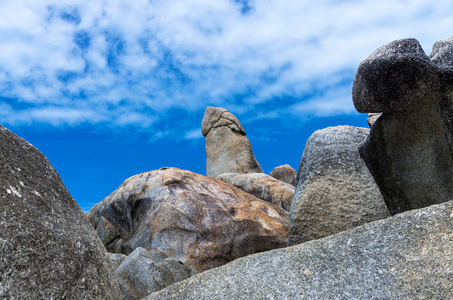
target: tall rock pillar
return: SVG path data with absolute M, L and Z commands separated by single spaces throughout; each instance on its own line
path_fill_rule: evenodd
M 394 214 L 443 202 L 453 200 L 453 37 L 445 41 L 436 42 L 430 57 L 426 55 L 416 39 L 397 40 L 379 48 L 360 64 L 353 84 L 353 99 L 356 109 L 363 113 L 383 113 L 372 126 L 368 139 L 360 148 L 360 153 L 378 185 L 391 213 Z
M 201 128 L 203 136 L 205 136 L 207 160 L 206 165 L 206 175 L 214 178 L 223 173 L 264 173 L 260 165 L 256 160 L 252 150 L 251 145 L 239 120 L 224 108 L 214 107 L 207 106 Z

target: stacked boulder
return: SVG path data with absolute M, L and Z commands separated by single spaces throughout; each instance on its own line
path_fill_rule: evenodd
M 206 176 L 212 177 L 216 177 L 221 174 L 226 173 L 264 173 L 260 165 L 256 160 L 252 150 L 251 145 L 239 120 L 224 108 L 216 107 L 207 107 L 202 122 L 201 131 L 205 138 L 207 159 L 206 166 Z
M 269 175 L 275 178 L 276 179 L 292 185 L 296 187 L 296 183 L 297 171 L 292 168 L 289 164 L 284 164 L 286 165 L 279 166 L 274 168 Z
M 88 216 L 103 243 L 109 252 L 128 254 L 140 246 L 147 249 L 154 248 L 198 271 L 202 271 L 222 265 L 243 256 L 285 246 L 289 230 L 288 213 L 280 207 L 260 199 L 220 180 L 173 168 L 162 168 L 162 169 L 137 175 L 126 180 L 116 191 L 92 208 Z
M 261 199 L 274 204 L 282 208 L 286 211 L 290 210 L 291 205 L 295 190 L 294 186 L 292 185 L 276 179 L 272 176 L 260 173 L 250 173 L 246 174 L 232 173 L 224 173 L 217 176 L 217 178 Z
M 377 186 L 359 154 L 357 146 L 366 139 L 369 133 L 369 129 L 347 126 L 337 126 L 316 131 L 307 141 L 302 157 L 298 173 L 298 182 L 290 213 L 290 233 L 288 245 L 292 245 L 328 236 L 366 223 L 388 217 L 389 213 Z
M 84 214 L 65 187 L 58 174 L 42 153 L 26 141 L 0 125 L 0 205 L 2 209 L 0 216 L 0 299 L 120 299 L 119 288 L 106 255 L 106 251 Z
M 430 58 L 426 55 L 416 39 L 397 40 L 379 48 L 360 64 L 354 80 L 353 91 L 354 105 L 359 112 L 382 113 L 372 127 L 368 139 L 360 148 L 360 153 L 379 187 L 391 213 L 395 214 L 412 209 L 419 208 L 453 199 L 453 38 L 435 43 Z

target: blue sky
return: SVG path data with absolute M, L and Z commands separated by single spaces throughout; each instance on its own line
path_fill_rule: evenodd
M 340 124 L 366 127 L 366 116 L 356 113 L 351 100 L 352 80 L 359 63 L 378 47 L 392 40 L 409 37 L 417 38 L 429 55 L 435 41 L 453 36 L 453 2 L 449 0 L 365 1 L 314 1 L 152 0 L 125 1 L 77 0 L 1 0 L 0 8 L 0 123 L 25 138 L 41 150 L 56 168 L 71 193 L 85 211 L 111 193 L 127 178 L 135 174 L 167 166 L 173 166 L 205 174 L 204 140 L 199 129 L 206 105 L 225 107 L 240 119 L 252 144 L 257 159 L 268 174 L 275 166 L 288 163 L 297 169 L 306 139 L 317 129 Z

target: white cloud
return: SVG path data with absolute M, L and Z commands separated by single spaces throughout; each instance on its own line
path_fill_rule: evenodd
M 288 112 L 293 114 L 297 116 L 304 115 L 320 117 L 346 114 L 350 114 L 356 111 L 350 98 L 351 85 L 345 86 L 330 90 L 325 94 L 319 97 L 313 97 L 305 101 L 295 104 L 291 106 Z
M 203 136 L 201 132 L 201 129 L 197 128 L 198 129 L 194 129 L 187 132 L 186 133 L 184 137 L 186 139 L 198 139 L 203 138 Z
M 174 109 L 187 111 L 190 116 L 198 116 L 208 104 L 223 106 L 243 116 L 253 111 L 251 118 L 277 118 L 285 114 L 298 117 L 349 114 L 353 112 L 350 90 L 353 75 L 359 63 L 379 46 L 398 38 L 413 37 L 419 39 L 428 55 L 434 42 L 452 36 L 453 20 L 453 1 L 441 0 L 431 3 L 422 0 L 344 1 L 322 0 L 316 2 L 293 0 L 284 1 L 268 0 L 246 2 L 250 8 L 244 9 L 241 3 L 230 0 L 158 0 L 152 1 L 56 0 L 2 0 L 0 6 L 0 95 L 9 101 L 8 106 L 11 114 L 0 114 L 0 122 L 13 124 L 46 123 L 56 126 L 64 124 L 74 126 L 84 123 L 104 123 L 110 126 L 127 126 L 150 127 L 169 120 Z M 293 99 L 283 108 L 275 104 L 275 98 Z M 190 139 L 197 136 L 181 127 L 179 132 L 186 132 L 185 137 Z M 168 135 L 168 129 L 162 129 L 161 137 Z

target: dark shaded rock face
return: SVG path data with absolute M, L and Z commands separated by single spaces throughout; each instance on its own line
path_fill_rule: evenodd
M 248 256 L 237 260 L 221 267 L 204 272 L 146 297 L 145 300 L 186 299 L 453 299 L 453 201 L 417 210 L 414 210 L 358 227 L 335 235 L 294 246 Z
M 120 252 L 128 254 L 138 247 L 156 248 L 199 272 L 222 265 L 239 257 L 255 253 L 285 246 L 288 234 L 288 213 L 279 207 L 255 197 L 222 181 L 174 168 L 163 168 L 163 169 L 140 174 L 127 179 L 116 191 L 92 208 L 89 217 L 103 243 L 110 252 Z
M 274 168 L 269 175 L 277 179 L 278 180 L 285 182 L 294 186 L 296 186 L 296 181 L 297 171 L 290 166 L 289 164 L 284 164 L 286 165 L 279 166 Z
M 286 211 L 290 210 L 291 205 L 295 190 L 294 186 L 276 179 L 269 175 L 258 173 L 238 174 L 240 173 L 224 173 L 226 174 L 221 174 L 216 178 L 234 186 L 263 200 L 274 204 L 282 208 Z
M 384 112 L 373 125 L 368 139 L 360 148 L 360 153 L 379 187 L 391 213 L 396 214 L 410 209 L 419 208 L 453 199 L 453 38 L 436 43 L 429 58 L 415 39 L 398 40 L 383 46 L 377 50 L 361 63 L 354 79 L 353 94 L 354 105 L 359 112 Z
M 154 249 L 149 250 L 139 247 L 132 252 L 121 264 L 115 272 L 117 278 L 122 292 L 122 300 L 139 300 L 153 292 L 158 291 L 174 283 L 189 278 L 199 272 L 189 268 L 175 259 L 167 258 L 166 254 Z
M 355 77 L 353 89 L 353 98 L 356 109 L 360 112 L 378 113 L 383 112 L 385 113 L 397 111 L 409 111 L 418 110 L 419 102 L 428 99 L 437 98 L 435 94 L 438 94 L 440 86 L 437 67 L 424 52 L 417 40 L 413 39 L 404 39 L 395 41 L 379 48 L 360 64 Z
M 251 145 L 241 124 L 238 119 L 224 108 L 212 107 L 207 107 L 203 119 L 201 128 L 202 133 L 205 137 L 207 158 L 206 167 L 206 175 L 214 178 L 223 173 L 264 173 L 260 165 L 256 160 L 252 151 Z
M 84 214 L 66 189 L 56 171 L 42 154 L 34 147 L 0 125 L 0 203 L 1 207 L 0 222 L 0 299 L 119 299 L 119 289 L 104 248 Z
M 328 236 L 363 224 L 390 216 L 388 210 L 376 184 L 358 152 L 358 145 L 367 138 L 370 129 L 347 126 L 337 126 L 316 131 L 307 141 L 300 164 L 298 175 L 298 182 L 290 213 L 290 228 L 289 245 L 292 245 Z

